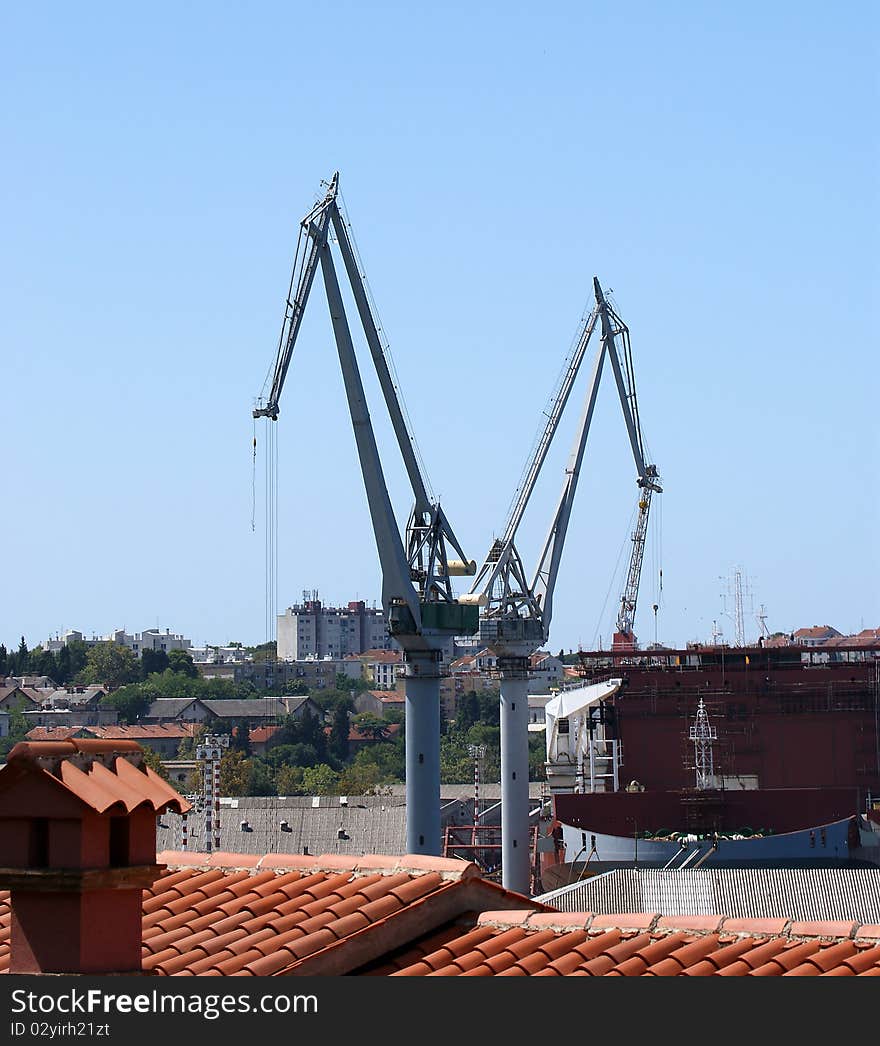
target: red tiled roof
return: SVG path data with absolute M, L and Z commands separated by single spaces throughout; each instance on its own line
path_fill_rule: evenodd
M 404 857 L 253 855 L 167 852 L 157 855 L 158 862 L 167 866 L 163 876 L 144 892 L 142 961 L 145 972 L 161 975 L 229 975 L 242 976 L 334 974 L 347 973 L 379 959 L 427 933 L 440 932 L 468 913 L 490 905 L 532 905 L 533 910 L 550 911 L 548 907 L 483 880 L 474 864 L 458 860 L 410 855 Z M 9 893 L 0 892 L 0 972 L 9 971 Z
M 403 659 L 401 651 L 378 649 L 371 649 L 359 655 L 359 659 L 371 662 L 394 663 L 402 663 Z
M 87 727 L 89 731 L 97 737 L 107 740 L 125 739 L 135 741 L 140 739 L 179 738 L 193 737 L 202 724 L 181 722 L 172 723 L 120 725 Z
M 143 967 L 146 972 L 161 975 L 243 976 L 344 974 L 422 976 L 880 976 L 880 925 L 839 922 L 806 923 L 782 919 L 743 919 L 716 915 L 664 917 L 654 913 L 628 914 L 563 913 L 483 880 L 474 864 L 435 857 L 243 855 L 166 852 L 157 856 L 166 871 L 143 896 Z M 0 971 L 8 972 L 10 912 L 8 892 L 0 892 Z
M 89 728 L 80 726 L 74 726 L 70 727 L 35 727 L 28 731 L 25 736 L 28 741 L 62 741 L 70 739 L 80 732 L 89 730 Z
M 371 690 L 367 692 L 381 702 L 405 703 L 405 695 L 402 695 L 395 690 Z
M 278 731 L 280 727 L 276 725 L 264 726 L 254 728 L 249 731 L 249 739 L 251 743 L 264 743 L 269 740 L 274 733 Z
M 377 971 L 395 976 L 781 976 L 785 975 L 830 976 L 880 975 L 880 926 L 861 926 L 856 923 L 795 923 L 785 920 L 749 920 L 712 916 L 666 918 L 655 914 L 601 915 L 585 913 L 483 912 L 472 931 L 451 939 L 433 941 L 433 951 L 421 946 Z
M 841 634 L 830 625 L 824 625 L 822 626 L 815 626 L 798 629 L 794 633 L 795 638 L 829 638 L 838 636 Z
M 181 813 L 189 810 L 189 804 L 167 783 L 144 763 L 142 749 L 135 742 L 127 740 L 114 741 L 85 739 L 70 739 L 56 742 L 20 742 L 12 748 L 0 773 L 0 790 L 13 785 L 23 776 L 36 774 L 50 779 L 55 786 L 62 788 L 101 814 L 119 803 L 128 812 L 145 803 L 150 804 L 156 812 L 169 808 Z

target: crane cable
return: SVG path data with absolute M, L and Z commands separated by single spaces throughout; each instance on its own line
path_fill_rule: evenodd
M 265 628 L 266 642 L 271 642 L 275 637 L 275 607 L 277 587 L 277 571 L 278 507 L 277 488 L 278 466 L 278 446 L 275 425 L 267 420 L 267 447 L 265 459 L 265 492 L 264 496 L 265 516 L 264 549 L 265 579 Z M 254 437 L 254 488 L 256 480 L 256 437 Z
M 257 450 L 256 423 L 256 419 L 253 420 L 253 431 L 252 452 L 253 456 L 252 465 L 252 502 L 251 525 L 252 532 L 256 531 L 255 530 L 256 500 L 256 472 Z

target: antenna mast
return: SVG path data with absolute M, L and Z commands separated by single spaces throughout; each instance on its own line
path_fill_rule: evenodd
M 696 790 L 706 790 L 714 787 L 714 770 L 712 742 L 717 739 L 717 730 L 710 725 L 704 699 L 700 696 L 695 725 L 690 728 L 689 735 L 695 745 L 696 767 Z

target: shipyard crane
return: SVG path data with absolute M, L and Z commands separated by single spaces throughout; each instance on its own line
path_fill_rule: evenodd
M 430 497 L 379 332 L 379 326 L 349 230 L 338 201 L 339 176 L 337 171 L 329 183 L 326 195 L 302 220 L 271 385 L 253 411 L 253 417 L 277 421 L 281 394 L 314 277 L 320 263 L 382 574 L 382 603 L 390 633 L 404 650 L 407 817 L 407 850 L 411 853 L 440 855 L 441 850 L 439 745 L 440 731 L 440 679 L 452 637 L 478 631 L 478 607 L 462 605 L 453 593 L 450 577 L 474 575 L 477 563 L 467 559 L 438 501 Z M 390 503 L 331 250 L 331 227 L 336 240 L 414 496 L 403 542 Z
M 634 397 L 627 383 L 615 340 L 622 331 L 621 322 L 605 297 L 597 277 L 593 279 L 595 304 L 583 320 L 546 414 L 547 420 L 517 489 L 502 537 L 494 540 L 469 592 L 461 599 L 482 607 L 479 638 L 496 656 L 501 680 L 500 712 L 502 797 L 502 882 L 505 888 L 528 893 L 530 876 L 528 838 L 528 683 L 531 655 L 548 640 L 554 593 L 573 503 L 606 355 L 611 364 L 641 483 L 659 490 L 645 463 L 637 424 L 633 417 Z M 530 582 L 515 544 L 516 535 L 597 323 L 601 325 L 601 340 L 594 357 L 581 418 L 567 465 L 561 494 L 535 571 Z

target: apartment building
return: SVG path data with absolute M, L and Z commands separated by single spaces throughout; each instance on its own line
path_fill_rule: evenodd
M 389 634 L 382 609 L 368 607 L 364 601 L 353 601 L 343 608 L 322 605 L 316 593 L 312 593 L 314 598 L 304 599 L 302 603 L 288 607 L 277 619 L 277 656 L 280 661 L 301 661 L 311 658 L 341 658 L 373 649 L 397 649 Z

